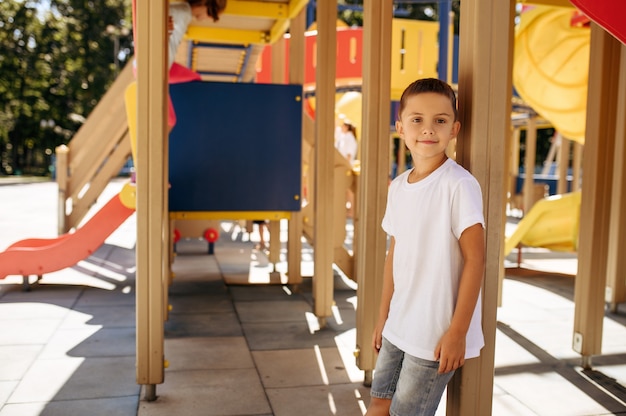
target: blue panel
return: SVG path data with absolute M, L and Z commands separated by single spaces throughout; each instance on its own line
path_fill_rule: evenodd
M 170 211 L 300 211 L 301 173 L 302 86 L 298 85 L 281 85 L 234 83 L 192 82 L 171 85 L 170 92 L 177 118 L 177 123 L 170 135 L 169 173 L 171 186 L 169 199 Z

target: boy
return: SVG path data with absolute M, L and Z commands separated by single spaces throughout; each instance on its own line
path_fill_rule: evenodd
M 461 128 L 457 113 L 455 93 L 449 85 L 437 79 L 420 79 L 408 86 L 401 97 L 396 130 L 411 152 L 414 168 L 398 176 L 389 187 L 387 206 L 382 225 L 391 239 L 384 269 L 383 288 L 378 321 L 373 334 L 372 346 L 379 353 L 371 391 L 371 401 L 367 415 L 419 416 L 434 415 L 446 386 L 457 368 L 463 365 L 465 359 L 477 357 L 484 343 L 481 325 L 480 291 L 484 270 L 484 223 L 480 185 L 472 175 L 444 154 L 448 145 Z

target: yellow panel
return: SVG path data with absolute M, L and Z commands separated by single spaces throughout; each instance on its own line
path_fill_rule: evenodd
M 416 79 L 430 77 L 437 78 L 438 42 L 439 22 L 418 21 L 405 19 L 393 19 L 392 26 L 391 68 L 391 78 L 392 100 L 398 100 L 403 90 Z
M 290 211 L 194 211 L 190 212 L 170 212 L 170 219 L 173 220 L 262 220 L 264 219 L 271 220 L 290 219 L 292 214 Z
M 283 19 L 289 17 L 289 5 L 282 3 L 261 2 L 255 1 L 229 1 L 223 14 L 251 17 L 279 19 Z
M 532 5 L 541 5 L 559 7 L 570 8 L 574 8 L 572 4 L 571 4 L 569 0 L 521 0 L 520 3 Z
M 251 30 L 223 29 L 198 26 L 190 26 L 187 31 L 186 35 L 186 39 L 204 42 L 214 42 L 240 44 L 246 45 L 252 43 L 269 43 L 269 34 L 263 31 Z

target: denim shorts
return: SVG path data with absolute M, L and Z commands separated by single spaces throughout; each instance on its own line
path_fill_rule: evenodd
M 439 362 L 424 360 L 405 353 L 383 337 L 382 345 L 377 359 L 375 371 L 370 393 L 372 397 L 384 399 L 391 399 L 390 416 L 430 416 L 435 414 L 447 384 L 453 376 L 454 371 L 442 374 L 438 373 Z

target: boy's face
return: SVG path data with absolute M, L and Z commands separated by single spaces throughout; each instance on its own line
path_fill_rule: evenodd
M 454 113 L 450 99 L 442 94 L 434 93 L 421 93 L 408 97 L 405 107 L 400 116 L 400 120 L 396 122 L 396 129 L 400 137 L 404 140 L 414 159 L 427 159 L 441 156 L 445 151 L 450 141 L 455 138 L 460 128 L 460 123 L 454 120 Z

